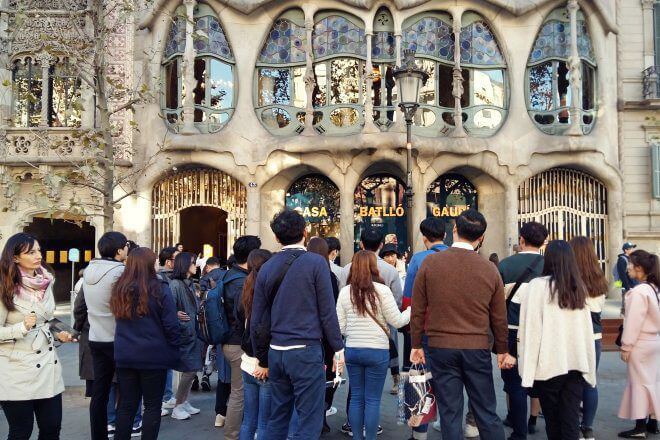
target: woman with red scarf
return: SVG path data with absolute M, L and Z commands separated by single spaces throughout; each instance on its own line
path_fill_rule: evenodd
M 24 233 L 19 233 L 8 239 L 0 257 L 0 369 L 3 373 L 3 379 L 0 383 L 0 403 L 7 419 L 9 427 L 9 439 L 29 439 L 32 433 L 35 415 L 39 432 L 39 438 L 45 440 L 59 439 L 62 415 L 62 393 L 64 389 L 61 365 L 54 346 L 55 337 L 62 342 L 71 342 L 72 336 L 68 332 L 52 333 L 48 321 L 52 319 L 55 308 L 53 292 L 54 277 L 42 266 L 41 250 L 36 238 Z

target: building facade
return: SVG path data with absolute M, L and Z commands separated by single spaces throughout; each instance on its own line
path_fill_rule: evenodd
M 225 256 L 234 237 L 246 233 L 260 235 L 268 248 L 277 247 L 267 221 L 285 205 L 300 210 L 309 221 L 310 234 L 339 236 L 343 262 L 351 257 L 361 229 L 370 224 L 398 237 L 400 250 L 423 247 L 418 233 L 407 243 L 408 218 L 416 225 L 427 216 L 440 216 L 449 224 L 466 207 L 477 207 L 489 220 L 484 250 L 508 256 L 517 240 L 518 223 L 531 219 L 545 222 L 554 238 L 590 235 L 604 266 L 611 266 L 625 238 L 657 253 L 660 245 L 660 155 L 655 140 L 660 136 L 658 74 L 660 5 L 655 0 L 342 0 L 152 0 L 141 6 L 113 38 L 113 62 L 126 83 L 143 85 L 156 93 L 118 124 L 136 124 L 140 130 L 125 130 L 126 169 L 143 169 L 115 212 L 116 227 L 140 243 L 156 248 L 179 241 L 192 250 Z M 75 68 L 42 47 L 31 47 L 31 36 L 64 24 L 61 11 L 85 10 L 85 0 L 29 1 L 31 10 L 43 9 L 22 21 L 14 20 L 17 0 L 0 0 L 0 79 L 10 85 L 0 97 L 0 130 L 2 189 L 0 231 L 4 237 L 28 227 L 46 213 L 24 197 L 40 185 L 52 190 L 50 196 L 67 198 L 69 189 L 53 190 L 48 176 L 85 150 L 69 133 L 95 126 L 95 112 L 67 105 L 72 98 L 94 104 L 90 91 L 75 81 Z M 393 69 L 401 63 L 404 50 L 414 50 L 417 63 L 431 75 L 421 92 L 413 129 L 413 207 L 405 205 L 406 150 L 405 131 Z M 102 233 L 102 220 L 93 212 L 66 214 L 88 223 L 97 236 Z M 29 98 L 39 88 L 39 105 Z M 56 148 L 43 146 L 57 138 Z

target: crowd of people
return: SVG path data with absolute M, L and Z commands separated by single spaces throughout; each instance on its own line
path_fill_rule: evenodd
M 98 242 L 99 258 L 92 260 L 85 270 L 75 304 L 73 329 L 64 328 L 54 320 L 53 274 L 44 265 L 38 240 L 24 232 L 8 238 L 0 257 L 0 368 L 6 377 L 0 383 L 0 403 L 9 425 L 9 439 L 29 439 L 36 419 L 40 440 L 60 438 L 64 384 L 55 342 L 79 341 L 80 377 L 86 381 L 91 439 L 157 439 L 162 416 L 184 421 L 202 412 L 189 401 L 193 387 L 211 391 L 210 375 L 218 370 L 214 426 L 223 428 L 224 437 L 231 440 L 314 439 L 331 430 L 325 417 L 336 412 L 333 403 L 335 390 L 348 370 L 347 420 L 340 430 L 356 439 L 374 440 L 383 428 L 379 425 L 382 394 L 389 369 L 393 379 L 392 395 L 402 392 L 411 369 L 423 367 L 433 393 L 422 397 L 439 417 L 433 425 L 445 440 L 455 440 L 478 435 L 482 440 L 505 439 L 504 425 L 513 428 L 509 440 L 519 440 L 536 431 L 536 420 L 542 410 L 548 440 L 594 439 L 594 422 L 598 404 L 597 372 L 601 351 L 601 312 L 609 286 L 589 237 L 549 241 L 546 226 L 532 221 L 521 226 L 517 253 L 500 261 L 496 254 L 487 259 L 479 254 L 487 229 L 486 218 L 473 208 L 460 213 L 451 232 L 439 218 L 426 218 L 418 227 L 426 250 L 406 258 L 399 253 L 395 239 L 369 227 L 360 236 L 360 249 L 344 268 L 336 264 L 341 245 L 336 238 L 307 237 L 305 220 L 297 211 L 285 210 L 275 216 L 270 226 L 281 249 L 274 253 L 262 248 L 259 236 L 240 236 L 226 265 L 216 257 L 206 258 L 185 251 L 180 243 L 158 253 L 129 241 L 121 232 L 106 232 Z M 618 435 L 625 438 L 642 438 L 658 432 L 656 415 L 660 413 L 660 264 L 657 256 L 626 243 L 617 262 L 618 280 L 624 280 L 624 322 L 620 336 L 621 356 L 629 371 L 618 416 L 635 421 L 635 427 Z M 497 414 L 492 355 L 503 379 L 508 411 L 503 421 Z M 428 423 L 410 423 L 412 439 L 427 439 Z M 209 334 L 223 323 L 222 343 L 209 342 Z M 452 246 L 444 245 L 447 232 L 453 235 Z M 220 319 L 212 318 L 213 307 L 220 311 Z

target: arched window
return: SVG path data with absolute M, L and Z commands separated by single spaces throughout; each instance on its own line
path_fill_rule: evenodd
M 374 111 L 373 118 L 375 123 L 380 126 L 389 126 L 395 121 L 397 96 L 396 85 L 393 73 L 396 61 L 396 42 L 394 32 L 394 21 L 392 15 L 384 6 L 377 11 L 373 25 L 372 50 L 373 81 L 371 95 Z
M 61 59 L 46 69 L 47 75 L 44 82 L 44 70 L 41 64 L 30 56 L 24 59 L 15 61 L 13 68 L 13 126 L 18 127 L 33 127 L 42 125 L 42 111 L 44 92 L 47 97 L 46 125 L 53 127 L 80 127 L 82 109 L 80 104 L 81 90 L 81 81 L 73 65 L 66 59 Z
M 359 19 L 348 14 L 330 11 L 318 14 L 315 18 L 312 43 L 314 60 L 314 75 L 316 83 L 313 95 L 313 104 L 316 111 L 314 124 L 320 133 L 337 131 L 346 132 L 358 132 L 363 124 L 363 105 L 366 92 L 364 85 L 364 62 L 366 58 L 366 38 L 363 24 Z
M 551 12 L 545 19 L 532 48 L 527 67 L 527 100 L 529 113 L 536 125 L 544 132 L 550 134 L 564 134 L 571 122 L 571 110 L 572 100 L 581 98 L 573 96 L 570 74 L 569 58 L 571 54 L 571 31 L 569 13 L 566 8 L 559 8 Z M 595 95 L 596 87 L 596 63 L 592 45 L 588 32 L 584 16 L 581 11 L 577 11 L 578 52 L 581 63 L 581 91 L 582 119 L 580 123 L 585 134 L 591 131 L 596 117 Z
M 494 34 L 484 19 L 474 12 L 465 12 L 462 17 L 462 25 L 460 34 L 461 66 L 463 71 L 464 87 L 462 102 L 464 125 L 467 132 L 473 135 L 493 135 L 506 117 L 506 84 L 505 80 L 506 64 L 498 45 Z
M 228 121 L 233 113 L 235 100 L 234 59 L 228 40 L 216 15 L 212 8 L 205 4 L 198 4 L 194 10 L 194 24 L 193 45 L 195 50 L 194 73 L 195 86 L 193 90 L 194 108 L 194 122 L 202 131 L 215 132 L 221 129 Z M 177 10 L 166 43 L 163 63 L 165 91 L 164 96 L 164 111 L 167 122 L 173 127 L 182 122 L 184 101 L 186 95 L 183 77 L 183 59 L 185 51 L 186 31 L 185 7 L 181 6 Z
M 420 66 L 429 73 L 429 78 L 425 85 L 420 92 L 420 108 L 415 116 L 414 124 L 419 127 L 425 127 L 424 134 L 435 134 L 448 131 L 447 123 L 442 121 L 453 119 L 454 101 L 452 94 L 452 84 L 455 46 L 451 15 L 443 12 L 433 12 L 414 16 L 405 21 L 402 28 L 402 48 L 414 50 L 416 57 L 421 61 Z
M 296 210 L 302 214 L 307 224 L 308 237 L 318 236 L 322 237 L 339 236 L 340 228 L 339 218 L 340 214 L 340 203 L 339 188 L 327 177 L 320 174 L 309 174 L 298 179 L 292 184 L 286 194 L 286 208 Z
M 257 60 L 257 90 L 255 107 L 258 115 L 264 126 L 272 132 L 279 134 L 290 134 L 294 131 L 302 131 L 304 122 L 307 99 L 304 80 L 306 69 L 306 56 L 307 38 L 303 12 L 297 8 L 284 13 L 275 21 L 268 35 Z

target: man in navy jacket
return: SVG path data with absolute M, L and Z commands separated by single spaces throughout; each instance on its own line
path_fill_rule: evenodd
M 286 210 L 273 217 L 271 228 L 282 247 L 282 251 L 274 255 L 259 271 L 255 286 L 250 330 L 253 344 L 258 344 L 263 340 L 259 334 L 262 325 L 270 319 L 270 346 L 268 358 L 268 379 L 271 384 L 272 400 L 271 412 L 267 439 L 286 440 L 289 423 L 294 406 L 299 417 L 299 427 L 293 438 L 311 439 L 320 437 L 324 418 L 324 402 L 325 380 L 322 339 L 326 339 L 335 354 L 335 369 L 341 370 L 344 364 L 342 339 L 337 318 L 328 262 L 318 254 L 305 251 L 305 220 L 298 212 Z M 300 254 L 292 263 L 276 292 L 272 292 L 278 276 L 293 253 Z

